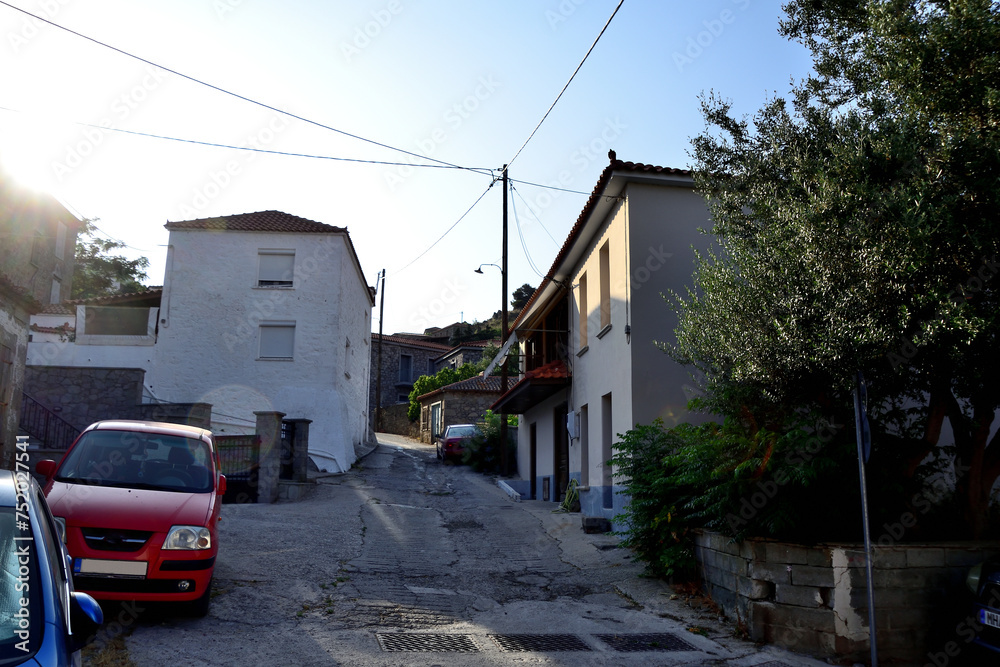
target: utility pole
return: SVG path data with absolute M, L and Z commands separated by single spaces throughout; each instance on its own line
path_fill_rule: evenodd
M 507 165 L 504 164 L 502 174 L 503 195 L 502 238 L 502 302 L 501 331 L 502 337 L 501 346 L 506 344 L 509 336 L 508 327 L 507 285 L 508 267 L 508 208 L 507 204 L 508 190 L 508 178 Z M 509 475 L 508 446 L 508 428 L 506 411 L 502 407 L 500 417 L 501 474 Z M 502 361 L 501 376 L 501 397 L 508 392 L 508 368 L 507 357 Z
M 375 397 L 375 422 L 374 427 L 376 432 L 381 432 L 382 424 L 381 393 L 382 383 L 381 384 L 382 361 L 382 343 L 383 325 L 385 286 L 385 268 L 381 273 L 380 306 L 379 335 L 377 350 L 377 373 Z

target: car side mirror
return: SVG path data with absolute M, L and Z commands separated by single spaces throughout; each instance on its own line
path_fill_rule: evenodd
M 93 597 L 86 593 L 74 591 L 70 593 L 70 621 L 71 627 L 70 648 L 75 652 L 93 641 L 104 620 L 103 612 L 99 604 Z
M 47 479 L 51 478 L 55 473 L 57 465 L 55 460 L 50 459 L 44 459 L 37 462 L 35 469 L 37 473 L 43 476 Z
M 224 495 L 226 492 L 227 484 L 225 475 L 221 474 L 219 476 L 218 491 L 216 492 L 220 495 Z

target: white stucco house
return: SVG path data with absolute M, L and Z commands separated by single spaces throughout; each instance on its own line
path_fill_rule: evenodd
M 287 419 L 310 419 L 309 455 L 321 470 L 346 471 L 356 458 L 355 446 L 369 440 L 368 404 L 371 314 L 374 301 L 347 230 L 274 210 L 213 218 L 167 223 L 169 242 L 162 293 L 151 289 L 145 301 L 76 304 L 71 323 L 64 312 L 38 316 L 39 334 L 29 347 L 29 365 L 145 369 L 145 398 L 152 402 L 212 404 L 212 430 L 225 434 L 253 433 L 256 411 L 284 412 Z M 125 314 L 126 306 L 140 306 L 141 313 Z M 72 336 L 59 333 L 60 327 L 73 327 Z
M 561 501 L 570 479 L 578 480 L 583 514 L 612 519 L 628 501 L 615 488 L 613 471 L 607 463 L 619 434 L 660 417 L 669 426 L 682 421 L 702 421 L 704 416 L 686 411 L 692 388 L 687 369 L 674 362 L 656 343 L 670 341 L 678 319 L 661 295 L 671 289 L 681 293 L 692 281 L 696 248 L 706 248 L 708 239 L 697 230 L 710 227 L 708 208 L 695 190 L 690 171 L 619 161 L 611 151 L 611 159 L 543 281 L 511 327 L 521 350 L 521 376 L 491 409 L 520 415 L 518 434 L 519 492 L 534 498 Z

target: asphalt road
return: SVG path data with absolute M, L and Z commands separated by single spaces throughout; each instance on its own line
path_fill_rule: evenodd
M 731 628 L 708 609 L 679 597 L 663 582 L 640 577 L 642 570 L 612 536 L 584 534 L 578 514 L 553 514 L 554 504 L 536 501 L 514 502 L 488 477 L 436 461 L 433 448 L 393 436 L 380 436 L 380 446 L 347 474 L 324 478 L 301 501 L 261 505 L 225 505 L 220 530 L 220 548 L 209 615 L 204 619 L 175 618 L 158 611 L 132 607 L 113 611 L 99 640 L 122 633 L 131 658 L 138 667 L 197 665 L 441 665 L 718 665 L 775 667 L 826 664 L 734 638 Z

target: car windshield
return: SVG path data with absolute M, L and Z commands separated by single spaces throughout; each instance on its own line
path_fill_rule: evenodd
M 37 652 L 44 624 L 44 614 L 41 608 L 41 585 L 38 578 L 36 546 L 33 540 L 26 509 L 16 514 L 14 507 L 0 507 L 0 665 L 7 664 L 7 659 L 13 657 L 16 664 Z
M 65 458 L 56 474 L 56 479 L 65 482 L 182 492 L 209 492 L 213 489 L 212 459 L 208 445 L 200 439 L 171 435 L 133 431 L 93 430 L 84 433 Z
M 478 430 L 476 426 L 472 425 L 460 425 L 458 426 L 449 426 L 447 432 L 446 437 L 451 438 L 458 438 L 475 436 Z

